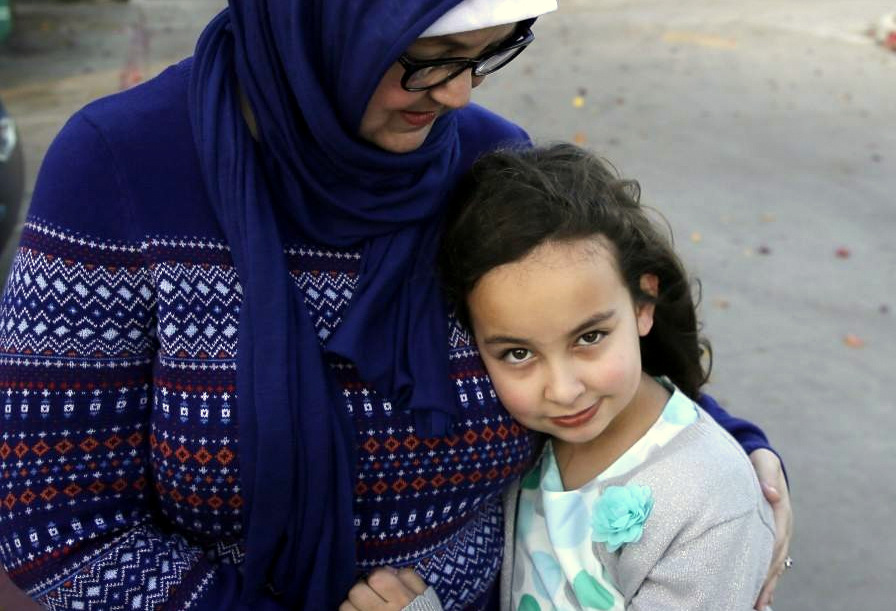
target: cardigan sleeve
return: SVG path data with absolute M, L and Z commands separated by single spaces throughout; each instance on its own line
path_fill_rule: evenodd
M 646 521 L 641 540 L 625 546 L 613 555 L 600 544 L 594 548 L 602 563 L 609 568 L 632 611 L 668 609 L 747 611 L 752 608 L 766 575 L 774 544 L 774 528 L 771 510 L 764 499 L 751 464 L 732 438 L 724 433 L 707 415 L 701 413 L 699 421 L 689 426 L 649 459 L 639 470 L 606 484 L 625 485 L 631 482 L 650 487 L 654 502 L 653 509 Z
M 116 160 L 101 132 L 84 115 L 76 115 L 63 129 L 48 152 L 40 173 L 25 229 L 0 305 L 0 561 L 16 585 L 49 609 L 93 608 L 236 609 L 239 596 L 237 568 L 182 534 L 157 506 L 152 465 L 153 362 L 158 348 L 155 290 L 150 266 L 144 261 L 129 205 L 128 191 L 116 168 Z M 258 601 L 252 609 L 280 609 L 274 601 Z
M 747 611 L 753 608 L 766 573 L 768 551 L 771 545 L 772 534 L 758 518 L 755 512 L 749 512 L 719 523 L 689 539 L 675 542 L 652 568 L 637 593 L 626 608 L 630 611 L 654 611 L 658 609 L 686 609 L 690 611 L 714 611 L 720 609 L 735 611 Z

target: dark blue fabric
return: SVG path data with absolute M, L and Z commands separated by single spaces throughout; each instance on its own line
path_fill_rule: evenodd
M 243 569 L 245 602 L 271 585 L 291 608 L 336 609 L 354 579 L 354 535 L 351 512 L 355 438 L 342 400 L 330 381 L 319 342 L 296 287 L 289 283 L 280 233 L 286 220 L 317 243 L 363 249 L 362 269 L 351 308 L 325 349 L 353 361 L 362 377 L 400 409 L 414 409 L 420 436 L 445 435 L 456 408 L 448 370 L 446 318 L 433 269 L 440 211 L 448 188 L 455 183 L 460 149 L 455 116 L 440 117 L 423 146 L 411 153 L 396 156 L 362 141 L 356 136 L 365 107 L 384 72 L 415 37 L 459 0 L 230 0 L 229 7 L 208 26 L 197 46 L 190 92 L 190 107 L 197 147 L 212 202 L 231 249 L 243 291 L 237 371 L 241 467 L 246 499 L 247 556 Z M 254 141 L 240 113 L 237 82 L 248 99 L 258 125 L 259 142 Z
M 748 421 L 732 416 L 711 396 L 704 394 L 700 394 L 698 402 L 703 409 L 715 419 L 717 423 L 721 426 L 739 442 L 746 454 L 750 455 L 754 451 L 760 449 L 768 449 L 781 458 L 777 451 L 772 448 L 764 432 L 756 425 Z M 781 459 L 781 467 L 789 486 L 789 481 L 783 461 Z

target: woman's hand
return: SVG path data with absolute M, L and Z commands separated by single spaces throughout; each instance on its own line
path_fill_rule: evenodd
M 774 592 L 779 578 L 784 572 L 793 530 L 793 517 L 788 488 L 780 460 L 774 453 L 766 449 L 760 449 L 750 453 L 750 459 L 757 473 L 764 495 L 772 507 L 776 530 L 774 550 L 768 574 L 754 608 L 761 610 L 772 604 Z
M 419 596 L 423 596 L 427 589 L 426 583 L 412 570 L 407 568 L 399 570 L 389 567 L 375 569 L 366 579 L 360 581 L 350 589 L 347 600 L 341 604 L 338 611 L 400 611 L 409 605 Z M 441 609 L 440 605 L 436 607 L 419 607 L 423 609 Z

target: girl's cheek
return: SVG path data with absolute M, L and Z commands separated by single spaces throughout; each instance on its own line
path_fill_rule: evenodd
M 641 368 L 639 359 L 631 358 L 627 355 L 615 355 L 609 359 L 605 359 L 598 365 L 592 368 L 596 382 L 596 386 L 605 388 L 609 390 L 618 388 L 621 386 L 626 386 L 633 377 L 640 379 Z
M 526 385 L 518 382 L 511 382 L 502 384 L 500 379 L 496 381 L 493 377 L 493 382 L 497 394 L 503 405 L 514 418 L 520 421 L 526 420 L 532 416 L 534 401 L 532 394 L 526 391 Z

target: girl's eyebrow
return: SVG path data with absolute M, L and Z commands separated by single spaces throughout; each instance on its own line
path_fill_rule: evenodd
M 590 328 L 603 323 L 615 316 L 615 309 L 597 313 L 583 321 L 569 332 L 570 336 L 578 335 L 586 331 Z M 491 345 L 502 344 L 510 344 L 527 345 L 530 341 L 524 338 L 502 335 L 493 335 L 484 338 L 483 344 Z
M 485 338 L 483 343 L 488 345 L 507 344 L 518 344 L 522 345 L 527 343 L 527 340 L 510 336 L 496 335 L 494 336 L 490 336 Z
M 569 335 L 577 335 L 586 331 L 591 327 L 601 324 L 612 318 L 615 314 L 615 310 L 611 309 L 604 312 L 600 312 L 590 317 L 570 331 Z

